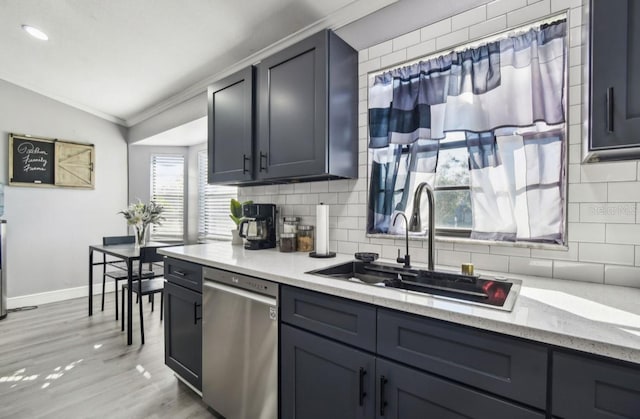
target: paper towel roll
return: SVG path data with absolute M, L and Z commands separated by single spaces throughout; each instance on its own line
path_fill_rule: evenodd
M 329 254 L 329 206 L 322 204 L 316 206 L 316 236 L 315 253 L 318 255 L 324 256 Z

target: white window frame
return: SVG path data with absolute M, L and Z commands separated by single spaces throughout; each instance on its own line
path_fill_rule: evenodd
M 237 199 L 237 187 L 220 185 L 208 184 L 208 155 L 207 150 L 202 150 L 198 152 L 198 241 L 203 242 L 214 240 L 231 240 L 231 231 L 237 227 L 229 217 L 230 211 L 230 202 L 231 198 Z
M 164 207 L 162 215 L 165 218 L 160 225 L 151 225 L 150 234 L 150 240 L 167 242 L 184 240 L 185 193 L 185 185 L 186 181 L 185 170 L 185 164 L 186 160 L 184 155 L 176 154 L 152 154 L 150 157 L 150 200 Z M 159 180 L 156 175 L 156 171 L 159 164 L 170 165 L 174 165 L 181 164 L 180 179 L 176 182 L 172 182 L 165 180 L 165 185 L 158 185 Z M 156 188 L 165 188 L 165 194 Z

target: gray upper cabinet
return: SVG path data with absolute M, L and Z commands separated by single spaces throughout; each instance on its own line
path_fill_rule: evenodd
M 601 0 L 590 0 L 590 78 L 590 131 L 585 157 L 587 161 L 610 160 L 640 158 L 640 3 L 636 1 L 620 0 L 613 1 Z
M 253 155 L 252 151 L 254 128 L 254 67 L 249 67 L 230 76 L 210 86 L 208 91 L 208 183 L 222 183 L 234 184 L 253 180 Z
M 331 31 L 323 31 L 263 60 L 257 67 L 258 100 L 257 105 L 258 123 L 255 168 L 257 180 L 314 180 L 357 177 L 357 156 L 358 152 L 357 127 L 358 73 L 357 64 L 357 52 Z

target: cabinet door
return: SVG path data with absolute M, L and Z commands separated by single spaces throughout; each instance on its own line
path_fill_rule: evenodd
M 389 361 L 378 359 L 376 363 L 376 393 L 377 397 L 376 412 L 378 418 L 395 419 L 423 419 L 427 418 L 448 419 L 487 419 L 543 419 L 546 415 L 471 389 Z
M 378 309 L 378 320 L 377 349 L 378 353 L 388 358 L 404 362 L 422 369 L 492 393 L 542 409 L 546 407 L 547 373 L 548 353 L 544 346 L 522 341 L 509 337 L 441 321 L 389 310 Z
M 326 138 L 327 52 L 326 43 L 327 33 L 323 31 L 274 55 L 267 58 L 258 65 L 258 108 L 259 122 L 257 155 L 255 157 L 257 165 L 257 178 L 262 179 L 292 177 L 323 173 L 326 165 Z
M 636 1 L 622 0 L 611 1 L 603 0 L 592 0 L 591 5 L 591 106 L 591 149 L 599 149 L 620 148 L 640 145 L 640 82 L 640 3 Z
M 284 324 L 281 327 L 281 417 L 285 419 L 372 418 L 374 406 L 374 392 L 375 360 L 374 356 Z
M 232 184 L 251 180 L 253 175 L 252 148 L 253 143 L 254 79 L 254 67 L 249 67 L 218 82 L 208 88 L 208 157 L 209 183 L 225 183 Z
M 202 294 L 165 281 L 164 292 L 164 302 L 165 310 L 164 315 L 165 337 L 165 364 L 200 391 L 202 384 L 202 335 L 201 314 Z
M 597 360 L 576 355 L 555 352 L 553 356 L 553 385 L 552 414 L 567 419 L 598 419 L 613 418 L 640 419 L 640 368 L 633 368 L 609 362 Z

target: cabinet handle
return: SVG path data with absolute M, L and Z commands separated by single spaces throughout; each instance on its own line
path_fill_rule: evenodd
M 608 133 L 614 133 L 614 88 L 610 86 L 607 90 L 606 100 L 607 124 L 607 129 Z
M 197 311 L 198 307 L 201 307 L 201 304 L 199 304 L 196 302 L 194 302 L 194 325 L 197 325 L 197 321 L 202 319 L 202 317 L 198 317 L 197 315 Z
M 384 393 L 385 395 L 384 389 L 385 385 L 388 381 L 384 375 L 380 375 L 380 392 L 379 396 L 380 400 L 380 416 L 384 416 L 385 412 L 385 408 L 387 405 L 387 403 L 384 398 Z
M 363 406 L 363 400 L 366 396 L 367 394 L 364 390 L 364 376 L 367 374 L 365 369 L 361 367 L 359 371 L 359 406 Z
M 259 166 L 259 170 L 261 173 L 264 169 L 265 173 L 267 170 L 267 153 L 260 152 L 260 159 Z M 263 167 L 263 160 L 264 159 L 265 164 Z
M 179 276 L 183 277 L 187 275 L 183 272 L 178 270 L 174 270 L 173 273 L 174 274 L 178 276 Z
M 246 167 L 246 163 L 252 159 L 245 154 L 243 154 L 243 174 L 244 174 L 250 171 Z

